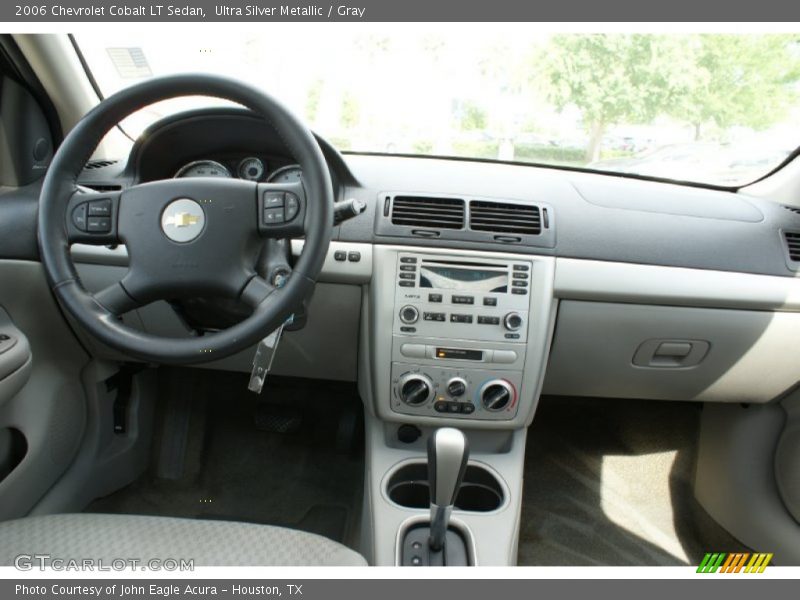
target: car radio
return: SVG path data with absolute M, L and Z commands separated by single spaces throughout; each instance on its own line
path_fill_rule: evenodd
M 491 259 L 463 259 L 452 256 L 402 252 L 397 255 L 395 278 L 395 305 L 393 325 L 392 410 L 405 414 L 459 418 L 501 420 L 513 418 L 517 410 L 517 396 L 522 377 L 529 323 L 532 265 L 530 261 L 507 261 Z

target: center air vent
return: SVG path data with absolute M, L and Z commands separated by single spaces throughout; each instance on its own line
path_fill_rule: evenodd
M 786 244 L 787 250 L 789 257 L 792 262 L 800 262 L 800 232 L 783 232 L 784 239 Z
M 474 231 L 479 231 L 523 235 L 539 235 L 541 231 L 541 212 L 539 207 L 533 205 L 480 201 L 470 201 L 470 228 Z
M 442 229 L 462 229 L 464 225 L 465 202 L 461 199 L 417 196 L 396 196 L 392 203 L 391 221 L 394 225 Z

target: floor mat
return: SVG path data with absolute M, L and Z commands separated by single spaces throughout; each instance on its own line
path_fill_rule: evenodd
M 698 504 L 692 494 L 700 405 L 691 403 L 561 398 L 544 398 L 528 435 L 519 554 L 519 565 L 675 565 L 698 564 L 706 551 L 747 550 L 713 521 Z
M 363 487 L 363 451 L 357 435 L 362 428 L 362 406 L 354 385 L 270 377 L 261 397 L 247 391 L 247 375 L 194 369 L 162 369 L 160 386 L 161 408 L 152 469 L 131 485 L 91 504 L 86 511 L 236 520 L 284 526 L 317 533 L 352 546 L 357 539 Z M 285 432 L 270 427 L 274 419 L 284 423 L 287 413 L 300 420 Z M 170 397 L 172 405 L 162 401 Z M 185 437 L 185 443 L 174 443 Z

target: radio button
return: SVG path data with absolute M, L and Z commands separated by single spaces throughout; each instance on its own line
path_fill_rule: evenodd
M 411 358 L 426 358 L 426 346 L 421 344 L 402 344 L 400 350 L 401 354 L 406 357 Z
M 399 315 L 400 319 L 403 323 L 410 324 L 416 323 L 419 317 L 419 313 L 416 307 L 410 305 L 406 305 L 400 310 Z
M 417 263 L 417 258 L 415 257 L 401 257 L 400 260 L 401 263 Z
M 441 303 L 443 298 L 442 294 L 436 294 L 432 293 L 428 295 L 428 301 L 432 303 Z
M 457 314 L 451 314 L 450 319 L 451 322 L 460 323 L 473 323 L 473 315 Z
M 423 319 L 426 321 L 434 321 L 443 322 L 447 319 L 445 313 L 431 312 L 425 312 L 423 315 Z
M 529 281 L 525 280 L 513 280 L 512 282 L 512 286 L 515 287 L 527 287 Z
M 402 272 L 398 275 L 400 279 L 412 280 L 416 279 L 416 274 L 414 273 L 410 273 Z
M 500 323 L 500 318 L 495 316 L 478 316 L 477 321 L 478 324 L 482 324 L 499 325 Z
M 527 289 L 525 288 L 512 288 L 511 292 L 514 294 L 519 295 L 523 295 L 527 294 Z
M 483 305 L 486 306 L 497 306 L 497 298 L 493 297 L 484 297 L 483 300 Z
M 493 354 L 492 361 L 493 363 L 506 364 L 511 364 L 517 361 L 517 353 L 513 351 L 503 350 L 495 350 Z
M 516 333 L 507 333 L 503 336 L 507 339 L 520 339 L 520 334 Z
M 513 265 L 513 270 L 516 271 L 529 271 L 530 268 L 529 265 L 523 264 L 517 264 Z
M 416 282 L 412 281 L 408 281 L 402 280 L 398 282 L 400 287 L 414 287 Z
M 516 279 L 528 279 L 529 275 L 525 272 L 514 272 L 513 274 L 513 278 Z
M 413 272 L 417 270 L 415 265 L 402 265 L 399 267 L 401 272 L 402 271 L 409 271 Z
M 400 331 L 406 333 L 414 333 L 416 332 L 416 328 L 411 326 L 402 326 L 401 328 L 400 326 Z
M 453 304 L 466 304 L 470 305 L 474 304 L 474 296 L 453 295 L 451 300 Z

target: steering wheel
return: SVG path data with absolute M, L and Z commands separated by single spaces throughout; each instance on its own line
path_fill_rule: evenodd
M 132 357 L 156 363 L 187 364 L 216 360 L 250 347 L 283 323 L 292 310 L 311 294 L 329 248 L 333 217 L 333 193 L 329 170 L 315 138 L 305 126 L 275 99 L 255 88 L 227 78 L 191 74 L 152 79 L 123 90 L 101 102 L 74 127 L 58 149 L 47 172 L 40 197 L 38 222 L 41 259 L 53 292 L 68 313 L 100 341 Z M 76 182 L 85 164 L 106 132 L 128 115 L 157 101 L 189 95 L 211 96 L 235 102 L 251 110 L 273 127 L 302 169 L 302 182 L 267 184 L 233 179 L 195 178 L 164 180 L 135 185 L 114 193 L 85 192 Z M 183 338 L 160 337 L 126 326 L 120 318 L 123 313 L 156 300 L 198 296 L 237 299 L 253 309 L 251 315 L 237 324 L 214 334 Z M 126 244 L 130 267 L 122 279 L 95 294 L 89 293 L 80 281 L 70 254 L 71 243 Z M 265 240 L 295 237 L 305 235 L 304 249 L 284 285 L 278 287 L 256 273 L 255 266 L 261 252 L 276 245 Z

